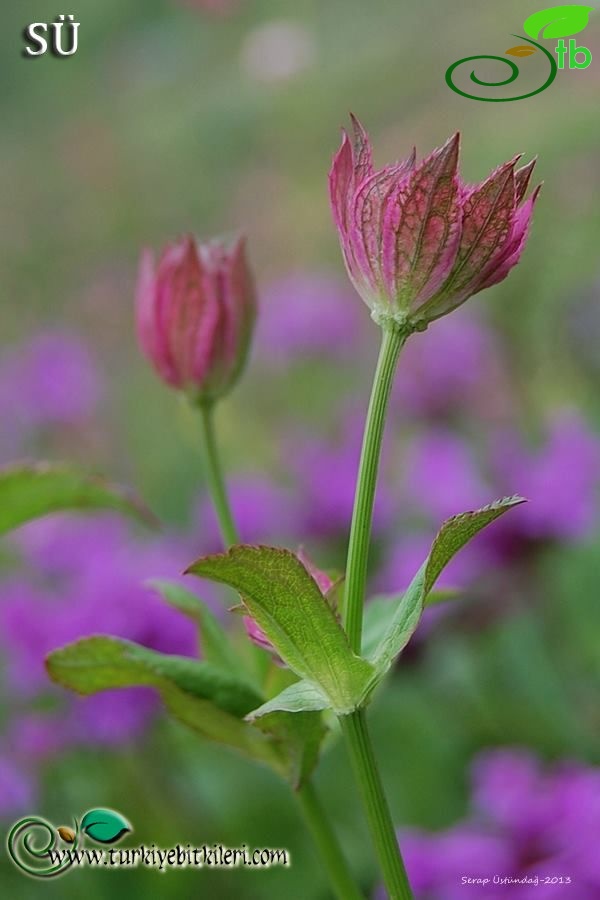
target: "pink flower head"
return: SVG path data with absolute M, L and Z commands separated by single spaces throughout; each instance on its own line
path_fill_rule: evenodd
M 185 391 L 195 402 L 210 402 L 229 391 L 240 373 L 246 358 L 256 313 L 256 303 L 252 278 L 246 260 L 243 238 L 238 239 L 231 244 L 215 241 L 200 244 L 190 235 L 165 248 L 156 267 L 150 251 L 144 251 L 141 259 L 136 298 L 137 329 L 140 345 L 162 379 L 174 388 Z
M 268 637 L 251 616 L 244 616 L 243 619 L 247 635 L 253 643 L 272 654 L 275 662 L 279 665 L 284 666 L 284 664 L 278 655 Z M 323 596 L 325 602 L 327 602 L 326 596 L 328 592 L 333 586 L 334 582 L 328 573 L 318 569 L 306 554 L 302 547 L 296 553 L 298 559 L 316 583 Z
M 378 323 L 392 320 L 408 332 L 425 329 L 430 322 L 453 310 L 474 294 L 504 279 L 519 259 L 524 248 L 539 187 L 525 199 L 535 160 L 517 169 L 519 156 L 496 169 L 485 181 L 475 185 L 465 185 L 458 174 L 459 138 L 457 133 L 417 165 L 414 151 L 407 159 L 375 171 L 369 138 L 359 121 L 352 117 L 353 135 L 343 134 L 342 144 L 334 158 L 329 180 L 332 210 L 349 276 Z

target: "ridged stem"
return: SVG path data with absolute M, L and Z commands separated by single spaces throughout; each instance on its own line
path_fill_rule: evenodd
M 361 646 L 363 611 L 368 559 L 372 525 L 373 509 L 381 449 L 388 402 L 399 355 L 406 338 L 406 333 L 392 327 L 382 328 L 382 339 L 365 425 L 362 448 L 357 479 L 354 504 L 347 556 L 343 623 L 354 653 L 360 653 Z
M 380 865 L 384 881 L 390 900 L 412 900 L 413 896 L 411 891 L 381 779 L 369 735 L 364 710 L 358 710 L 339 719 L 350 755 L 352 765 L 365 810 L 373 841 Z

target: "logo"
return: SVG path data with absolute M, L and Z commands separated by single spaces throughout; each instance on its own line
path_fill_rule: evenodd
M 487 102 L 507 102 L 525 99 L 540 93 L 549 87 L 555 79 L 559 69 L 587 69 L 592 62 L 592 53 L 587 47 L 579 46 L 573 36 L 583 31 L 586 27 L 593 7 L 581 5 L 563 5 L 545 9 L 529 16 L 522 25 L 526 35 L 511 35 L 526 43 L 514 46 L 505 51 L 505 56 L 475 55 L 457 61 L 447 68 L 445 79 L 448 87 L 456 93 L 469 99 Z M 470 74 L 470 81 L 483 88 L 500 88 L 516 81 L 520 74 L 518 65 L 506 55 L 521 58 L 530 57 L 540 51 L 544 55 L 549 65 L 549 74 L 542 85 L 517 96 L 479 96 L 461 88 L 454 82 L 456 69 L 464 64 L 482 60 L 492 60 L 508 66 L 511 73 L 503 80 L 489 81 L 479 78 L 473 69 Z M 541 38 L 547 40 L 559 39 L 555 47 L 550 49 L 537 41 Z
M 55 877 L 62 874 L 78 859 L 77 851 L 82 845 L 86 836 L 96 843 L 105 845 L 117 843 L 127 832 L 133 831 L 131 825 L 121 814 L 113 810 L 98 808 L 86 812 L 79 823 L 74 819 L 74 827 L 66 826 L 56 827 L 41 817 L 31 816 L 21 819 L 12 826 L 7 838 L 7 851 L 13 863 L 24 872 L 32 877 L 43 878 Z M 65 847 L 69 847 L 69 852 L 65 852 Z

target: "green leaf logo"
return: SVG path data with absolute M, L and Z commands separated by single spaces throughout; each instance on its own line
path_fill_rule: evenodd
M 80 825 L 81 831 L 88 835 L 91 839 L 97 842 L 106 844 L 113 843 L 120 839 L 127 832 L 132 831 L 132 827 L 126 819 L 118 813 L 112 810 L 99 808 L 91 810 L 86 813 L 83 818 Z
M 594 7 L 579 5 L 562 5 L 543 10 L 533 14 L 526 19 L 523 26 L 525 31 L 531 38 L 536 39 L 540 37 L 547 39 L 561 38 L 574 35 L 584 30 L 589 20 L 589 13 Z

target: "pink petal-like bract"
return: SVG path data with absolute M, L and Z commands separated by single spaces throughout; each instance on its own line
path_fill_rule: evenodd
M 190 235 L 165 248 L 155 267 L 150 251 L 144 251 L 141 258 L 136 295 L 137 332 L 140 345 L 162 379 L 172 387 L 186 392 L 194 402 L 210 403 L 228 391 L 236 381 L 246 359 L 256 314 L 256 302 L 252 277 L 247 264 L 243 238 L 230 243 L 218 241 L 200 244 Z
M 425 329 L 430 322 L 451 311 L 475 293 L 501 281 L 518 262 L 526 243 L 531 219 L 539 188 L 526 198 L 535 160 L 517 169 L 518 157 L 497 168 L 484 182 L 470 187 L 462 182 L 458 171 L 459 141 L 458 133 L 416 165 L 414 152 L 406 160 L 375 170 L 368 135 L 356 118 L 352 116 L 352 137 L 344 131 L 341 145 L 333 161 L 329 179 L 331 205 L 348 274 L 377 323 L 394 325 L 407 333 Z

